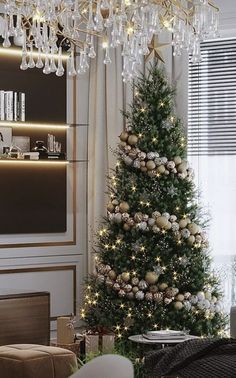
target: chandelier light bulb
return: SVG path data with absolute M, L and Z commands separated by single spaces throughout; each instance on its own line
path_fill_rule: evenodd
M 121 46 L 121 53 L 123 57 L 123 80 L 128 81 L 133 79 L 139 70 L 143 57 L 148 54 L 150 42 L 154 36 L 158 35 L 167 30 L 173 34 L 173 54 L 179 57 L 184 49 L 192 56 L 192 61 L 198 63 L 201 59 L 200 42 L 206 39 L 218 37 L 219 11 L 211 0 L 73 0 L 3 0 L 5 7 L 3 14 L 0 18 L 0 34 L 3 40 L 3 47 L 7 48 L 11 46 L 12 37 L 22 48 L 22 58 L 21 69 L 36 67 L 43 70 L 45 74 L 54 73 L 58 76 L 62 76 L 65 71 L 63 64 L 62 51 L 68 52 L 68 69 L 70 75 L 83 74 L 89 69 L 90 61 L 96 58 L 95 44 L 104 49 L 104 64 L 111 63 L 111 49 Z M 43 63 L 41 56 L 45 56 Z M 78 54 L 80 59 L 75 59 Z

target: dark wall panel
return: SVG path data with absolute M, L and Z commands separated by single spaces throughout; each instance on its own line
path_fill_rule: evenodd
M 66 221 L 66 184 L 67 170 L 65 164 L 37 162 L 0 162 L 0 197 L 1 201 L 0 234 L 56 233 L 65 233 L 67 228 Z M 0 55 L 0 89 L 26 92 L 26 121 L 41 123 L 66 123 L 66 77 L 59 78 L 53 74 L 49 75 L 44 75 L 41 70 L 36 69 L 24 71 L 19 70 L 20 58 Z M 66 131 L 61 129 L 56 130 L 48 128 L 42 129 L 30 128 L 13 127 L 13 136 L 30 136 L 31 149 L 37 140 L 43 140 L 47 146 L 47 133 L 55 134 L 57 140 L 62 143 L 62 150 L 66 153 Z

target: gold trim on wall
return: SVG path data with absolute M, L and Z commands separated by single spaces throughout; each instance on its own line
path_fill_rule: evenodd
M 77 293 L 76 282 L 77 281 L 76 274 L 76 265 L 67 265 L 63 266 L 59 266 L 45 267 L 25 268 L 20 268 L 8 269 L 0 270 L 0 274 L 11 274 L 24 273 L 41 272 L 60 271 L 64 271 L 69 270 L 73 272 L 73 311 L 75 316 L 76 314 L 76 297 Z M 69 316 L 72 314 L 62 314 L 64 315 L 59 315 L 51 317 L 50 318 L 51 321 L 55 320 L 60 316 Z

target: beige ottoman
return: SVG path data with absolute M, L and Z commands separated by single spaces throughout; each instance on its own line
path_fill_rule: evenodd
M 16 344 L 14 345 L 0 346 L 0 377 L 3 378 L 68 378 L 77 367 L 76 357 L 74 353 L 68 350 L 56 347 L 36 345 L 32 344 Z

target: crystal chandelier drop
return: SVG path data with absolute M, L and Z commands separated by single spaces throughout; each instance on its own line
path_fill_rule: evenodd
M 67 62 L 69 75 L 83 74 L 88 70 L 90 59 L 96 58 L 95 41 L 104 48 L 104 64 L 109 64 L 111 60 L 111 49 L 121 46 L 121 50 L 123 58 L 123 81 L 128 81 L 135 76 L 142 61 L 142 57 L 148 54 L 148 46 L 155 35 L 159 36 L 161 32 L 167 30 L 173 34 L 173 47 L 174 55 L 180 55 L 185 48 L 192 56 L 193 63 L 201 60 L 200 42 L 208 38 L 215 38 L 218 34 L 218 19 L 219 9 L 209 0 L 38 0 L 34 1 L 28 0 L 3 0 L 5 8 L 2 21 L 2 29 L 3 47 L 11 47 L 12 39 L 21 41 L 22 49 L 22 56 L 21 69 L 42 68 L 44 73 L 47 74 L 55 72 L 57 76 L 63 76 L 65 69 L 63 63 L 63 46 L 67 43 L 69 56 Z M 75 55 L 79 55 L 78 62 L 75 62 Z

